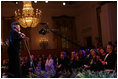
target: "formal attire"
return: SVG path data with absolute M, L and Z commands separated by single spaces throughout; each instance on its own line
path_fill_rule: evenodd
M 9 38 L 9 42 L 8 51 L 9 63 L 8 76 L 9 77 L 13 77 L 17 78 L 21 77 L 20 64 L 20 46 L 22 38 L 18 32 L 14 30 L 13 29 L 10 33 Z
M 37 64 L 36 69 L 36 71 L 40 73 L 41 71 L 41 62 L 40 60 Z
M 97 57 L 93 58 L 92 57 L 90 64 L 90 70 L 97 71 L 103 70 L 103 66 L 101 62 L 100 61 L 95 58 Z
M 102 55 L 100 55 L 100 59 L 103 61 L 104 61 L 106 54 Z
M 70 60 L 66 57 L 62 58 L 59 58 L 58 61 L 58 65 L 57 66 L 61 65 L 61 67 L 56 69 L 56 72 L 63 71 L 68 69 L 68 64 L 69 64 L 71 63 L 67 60 Z
M 105 65 L 105 69 L 114 69 L 115 67 L 115 54 L 112 52 L 107 54 L 106 55 L 104 60 L 107 64 Z

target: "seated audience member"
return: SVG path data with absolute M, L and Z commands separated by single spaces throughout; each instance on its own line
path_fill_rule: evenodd
M 37 72 L 41 72 L 41 67 L 42 61 L 42 57 L 39 57 L 39 60 L 37 64 L 36 69 Z
M 65 66 L 66 66 L 65 68 L 66 68 L 66 71 L 69 71 L 70 73 L 72 73 L 71 63 L 70 63 L 70 55 L 68 53 L 67 56 L 65 57 L 66 65 Z M 75 62 L 75 63 L 77 63 Z M 69 53 L 69 52 L 68 52 Z
M 33 61 L 35 68 L 37 66 L 38 62 L 37 57 L 34 57 Z
M 79 54 L 80 53 L 76 52 L 75 57 L 76 68 L 81 66 L 81 62 L 80 64 L 81 61 L 79 59 Z
M 84 65 L 85 68 L 88 69 L 92 70 L 97 71 L 101 70 L 102 65 L 103 64 L 99 61 L 100 57 L 96 55 L 96 51 L 93 49 L 91 49 L 90 52 L 92 56 L 93 57 L 89 60 L 91 60 L 89 64 L 88 65 Z
M 1 67 L 1 73 L 6 73 L 8 68 L 8 64 L 5 58 L 2 62 Z
M 80 55 L 77 51 L 76 53 L 75 56 L 75 68 L 81 67 L 83 65 L 83 61 L 85 59 L 81 56 Z
M 88 59 L 90 55 L 90 53 L 89 49 L 85 49 L 85 55 Z
M 32 58 L 32 60 L 34 59 L 34 55 L 32 55 L 31 54 L 31 59 L 29 59 L 27 58 L 29 57 L 25 57 L 25 61 L 27 68 L 28 66 L 28 71 L 30 72 L 34 72 L 33 62 L 31 61 Z
M 95 59 L 96 53 L 94 49 L 92 49 L 91 48 L 89 57 L 89 61 L 86 66 L 85 64 L 84 67 L 88 69 L 89 67 L 90 69 L 90 66 L 93 62 L 94 57 Z M 88 60 L 88 57 L 87 58 Z
M 54 64 L 53 66 L 54 62 L 51 56 L 52 55 L 49 55 L 46 61 L 45 66 L 45 70 L 48 71 L 54 71 Z
M 86 56 L 86 50 L 82 50 L 82 54 L 85 59 Z
M 75 57 L 75 51 L 74 51 L 72 52 L 71 53 L 71 58 L 70 63 L 71 61 L 71 66 L 72 68 L 76 68 L 76 64 Z
M 104 59 L 106 55 L 104 48 L 100 48 L 100 57 L 101 61 L 104 61 Z
M 56 64 L 56 58 L 58 57 L 54 56 L 52 58 L 54 61 L 54 68 Z
M 30 61 L 27 56 L 24 58 L 24 61 L 27 67 L 29 68 L 30 66 Z
M 107 45 L 106 51 L 107 53 L 104 59 L 104 61 L 102 61 L 102 63 L 105 67 L 105 69 L 110 69 L 111 70 L 115 68 L 115 56 L 113 52 L 113 47 L 111 45 Z
M 45 71 L 45 67 L 46 59 L 44 55 L 40 56 L 42 57 L 41 69 L 41 70 Z
M 84 55 L 85 51 L 84 50 L 80 50 L 79 53 L 79 60 L 82 66 L 84 63 L 84 59 L 85 59 Z
M 100 61 L 101 59 L 100 59 L 100 56 L 98 55 L 96 56 L 95 63 L 94 65 L 92 65 L 93 67 L 90 68 L 93 68 L 92 70 L 94 70 L 94 71 L 100 71 L 100 70 L 104 70 L 104 66 L 102 65 L 101 61 Z M 95 69 L 94 69 L 95 68 Z
M 89 49 L 86 49 L 86 54 L 83 64 L 89 64 L 92 54 L 91 56 Z
M 56 72 L 62 71 L 66 70 L 66 67 L 67 63 L 70 63 L 66 61 L 66 53 L 65 52 L 61 52 L 60 57 L 59 59 L 58 57 L 58 60 L 56 68 Z
M 26 61 L 22 61 L 21 64 L 22 77 L 24 78 L 25 77 L 28 75 L 28 67 L 25 62 Z

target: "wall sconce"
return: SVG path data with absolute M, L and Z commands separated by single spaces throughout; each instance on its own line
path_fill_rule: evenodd
M 43 37 L 39 40 L 40 46 L 40 48 L 43 49 L 47 49 L 48 43 L 48 39 L 44 37 Z

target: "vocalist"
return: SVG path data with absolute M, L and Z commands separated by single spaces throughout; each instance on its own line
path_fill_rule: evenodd
M 8 77 L 11 78 L 21 78 L 21 72 L 20 69 L 21 71 L 20 66 L 20 52 L 21 40 L 24 40 L 22 39 L 26 40 L 27 36 L 26 38 L 25 34 L 21 33 L 20 30 L 20 24 L 17 22 L 13 22 L 11 25 L 12 31 L 10 32 L 9 39 L 8 54 L 9 59 L 8 72 Z

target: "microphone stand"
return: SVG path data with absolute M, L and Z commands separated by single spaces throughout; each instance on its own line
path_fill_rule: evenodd
M 32 63 L 33 69 L 34 67 L 34 72 L 36 72 L 36 67 L 35 69 L 34 63 L 31 57 L 31 55 L 27 42 L 27 40 L 24 40 L 25 45 L 29 55 L 30 59 L 30 60 Z

